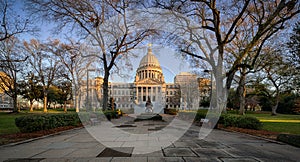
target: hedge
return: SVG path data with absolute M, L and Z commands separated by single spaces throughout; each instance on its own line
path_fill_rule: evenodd
M 38 131 L 42 130 L 46 130 L 64 126 L 77 126 L 81 124 L 80 120 L 77 114 L 75 113 L 71 113 L 73 114 L 41 114 L 24 116 L 16 118 L 15 121 L 16 126 L 18 127 L 21 132 L 26 133 Z
M 242 116 L 226 114 L 221 114 L 218 121 L 218 124 L 222 124 L 226 127 L 237 127 L 242 128 L 253 129 L 258 130 L 262 128 L 262 124 L 257 118 L 248 116 Z M 206 118 L 207 110 L 198 110 L 194 120 L 198 123 L 201 119 Z M 213 115 L 214 114 L 210 115 L 213 116 Z
M 300 135 L 284 134 L 280 134 L 277 136 L 277 140 L 283 142 L 287 143 L 288 144 L 298 147 L 300 147 Z
M 250 129 L 260 130 L 261 129 L 263 125 L 262 124 L 257 118 L 249 116 L 241 116 L 225 114 L 222 114 L 220 117 L 219 124 L 223 124 L 226 127 L 234 127 Z

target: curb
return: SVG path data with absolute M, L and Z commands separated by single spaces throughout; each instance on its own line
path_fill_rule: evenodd
M 73 128 L 71 129 L 58 132 L 42 136 L 34 138 L 28 139 L 21 141 L 7 144 L 3 145 L 0 146 L 0 149 L 5 147 L 9 147 L 16 146 L 22 144 L 31 142 L 37 140 L 42 139 L 53 136 L 68 132 L 81 129 L 85 127 L 76 127 L 78 128 Z

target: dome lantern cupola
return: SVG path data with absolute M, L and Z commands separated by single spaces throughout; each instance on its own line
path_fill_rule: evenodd
M 154 55 L 152 51 L 151 44 L 149 44 L 148 47 L 147 54 L 142 58 L 140 62 L 139 67 L 136 72 L 136 77 L 135 82 L 137 82 L 145 79 L 149 79 L 160 82 L 164 82 L 164 79 L 161 67 L 159 62 L 155 55 Z

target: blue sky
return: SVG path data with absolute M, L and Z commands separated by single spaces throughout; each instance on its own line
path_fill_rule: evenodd
M 152 48 L 153 53 L 157 58 L 161 66 L 165 78 L 165 82 L 169 83 L 173 83 L 174 77 L 181 72 L 190 72 L 191 70 L 189 67 L 188 63 L 179 57 L 175 50 L 168 47 L 163 46 L 155 44 L 153 44 Z M 142 49 L 139 50 L 133 51 L 137 53 L 138 57 L 131 60 L 131 61 L 133 65 L 133 70 L 130 72 L 132 77 L 130 78 L 121 78 L 116 75 L 113 75 L 113 81 L 116 82 L 133 82 L 136 73 L 136 69 L 138 68 L 140 61 L 147 53 L 147 46 L 146 46 Z
M 182 60 L 176 53 L 174 49 L 153 43 L 152 49 L 155 56 L 157 57 L 159 61 L 164 74 L 165 80 L 168 83 L 173 82 L 175 75 L 180 73 L 181 72 L 187 72 L 191 71 L 189 67 L 187 62 Z M 33 35 L 29 34 L 23 34 L 19 35 L 21 40 L 29 40 L 33 38 L 38 39 L 42 41 L 49 39 L 47 38 L 54 39 L 63 39 L 63 35 L 55 35 L 55 36 L 51 34 L 51 31 L 54 26 L 54 24 L 42 22 L 36 25 L 40 26 L 41 31 L 38 36 Z M 129 74 L 133 77 L 127 79 L 121 78 L 116 75 L 113 75 L 113 80 L 117 82 L 133 82 L 136 71 L 142 58 L 142 57 L 146 55 L 148 46 L 147 45 L 142 49 L 138 50 L 134 50 L 134 52 L 137 52 L 138 57 L 131 60 L 131 62 L 133 65 L 133 70 Z M 23 7 L 24 1 L 20 0 L 16 0 L 14 4 L 14 10 L 18 12 L 16 13 L 21 16 L 21 17 L 26 15 L 25 14 Z

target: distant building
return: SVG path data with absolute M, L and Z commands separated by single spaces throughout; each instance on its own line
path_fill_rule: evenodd
M 8 88 L 6 84 L 8 84 L 9 83 L 11 79 L 8 77 L 6 73 L 2 72 L 0 72 L 0 78 L 1 76 L 0 83 L 0 109 L 12 109 L 13 107 L 13 105 L 12 98 L 6 94 L 5 95 L 5 90 L 8 90 Z
M 200 96 L 200 86 L 199 78 L 197 78 L 197 75 L 185 72 L 178 74 L 174 79 L 174 83 L 165 83 L 164 76 L 159 61 L 153 53 L 151 47 L 149 47 L 147 53 L 141 60 L 139 66 L 136 71 L 135 79 L 133 83 L 119 83 L 109 82 L 109 97 L 113 97 L 115 101 L 117 108 L 122 109 L 138 108 L 144 108 L 148 97 L 150 98 L 154 108 L 154 112 L 159 111 L 164 108 L 189 109 L 199 107 L 199 102 L 202 96 Z M 92 103 L 91 106 L 102 105 L 103 92 L 102 87 L 103 82 L 103 78 L 97 76 L 94 80 L 90 79 L 89 93 L 90 97 L 88 97 L 89 100 L 93 99 L 94 102 L 98 102 L 98 104 Z M 86 93 L 83 93 L 80 105 L 84 106 L 87 100 Z M 208 96 L 209 92 L 204 90 L 201 94 Z M 84 85 L 82 92 L 86 91 L 86 81 Z M 182 105 L 181 103 L 186 103 L 186 105 Z M 160 108 L 156 111 L 155 108 Z M 201 79 L 201 83 L 203 82 Z M 143 109 L 141 109 L 142 113 Z

